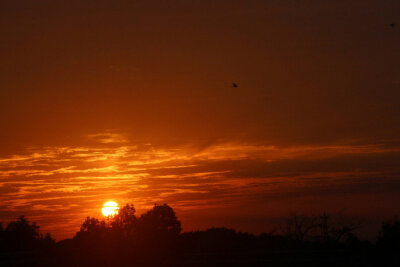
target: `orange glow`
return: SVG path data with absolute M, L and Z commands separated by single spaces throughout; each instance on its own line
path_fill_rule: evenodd
M 102 210 L 102 214 L 107 217 L 113 216 L 117 214 L 118 214 L 118 212 L 119 208 L 117 203 L 113 201 L 109 201 L 105 203 L 104 204 Z

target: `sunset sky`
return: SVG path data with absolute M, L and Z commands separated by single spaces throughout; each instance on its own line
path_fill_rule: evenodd
M 104 202 L 112 200 L 120 204 L 133 203 L 139 214 L 157 203 L 166 203 L 173 207 L 185 231 L 216 226 L 225 226 L 253 233 L 270 231 L 292 212 L 314 214 L 324 211 L 364 221 L 366 236 L 376 234 L 378 223 L 400 213 L 400 68 L 400 0 L 378 0 L 339 1 L 217 0 L 187 1 L 85 0 L 0 0 L 0 221 L 6 222 L 23 214 L 59 239 L 73 236 L 86 216 L 101 217 L 101 208 Z

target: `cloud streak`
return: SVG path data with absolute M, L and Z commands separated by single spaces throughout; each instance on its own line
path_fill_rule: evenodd
M 384 144 L 364 145 L 312 146 L 269 146 L 235 143 L 218 143 L 200 150 L 185 146 L 166 148 L 162 148 L 149 144 L 139 144 L 133 145 L 118 135 L 117 141 L 106 142 L 102 139 L 111 136 L 98 134 L 89 136 L 97 141 L 97 145 L 73 147 L 58 147 L 28 148 L 23 154 L 6 156 L 0 159 L 0 183 L 1 219 L 10 220 L 18 214 L 26 214 L 39 222 L 44 228 L 53 230 L 58 237 L 71 236 L 73 232 L 61 233 L 59 229 L 63 228 L 78 229 L 81 220 L 87 215 L 100 216 L 99 211 L 102 203 L 109 199 L 113 199 L 121 203 L 133 202 L 140 212 L 155 203 L 167 202 L 175 207 L 182 216 L 190 221 L 190 211 L 217 209 L 228 211 L 234 206 L 245 208 L 252 204 L 253 216 L 257 215 L 256 208 L 277 200 L 298 199 L 297 208 L 301 209 L 302 200 L 310 197 L 326 199 L 349 195 L 355 196 L 369 194 L 396 194 L 400 192 L 400 171 L 397 164 L 400 157 L 400 146 Z M 287 212 L 291 208 L 281 204 L 281 213 Z M 201 222 L 196 225 L 188 225 L 187 229 L 203 227 Z M 350 205 L 341 208 L 356 209 Z

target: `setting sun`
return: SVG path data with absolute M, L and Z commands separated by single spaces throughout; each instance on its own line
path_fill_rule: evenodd
M 109 201 L 105 203 L 104 204 L 102 210 L 102 214 L 107 217 L 116 215 L 118 212 L 119 208 L 117 203 L 113 201 Z

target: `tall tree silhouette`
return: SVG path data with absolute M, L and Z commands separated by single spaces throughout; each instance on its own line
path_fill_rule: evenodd
M 117 235 L 121 235 L 126 238 L 131 238 L 134 234 L 137 221 L 136 214 L 135 216 L 136 211 L 133 204 L 127 204 L 123 207 L 122 207 L 114 217 L 109 218 L 113 233 Z

